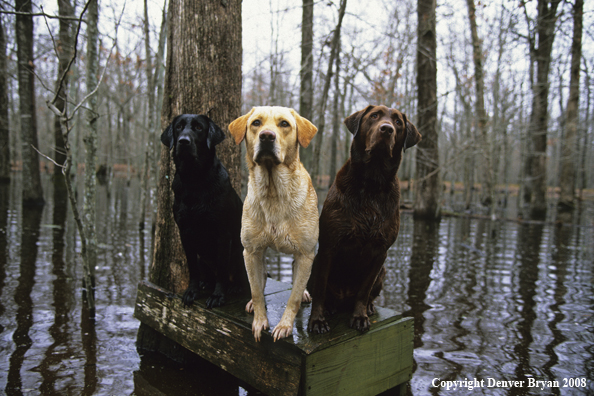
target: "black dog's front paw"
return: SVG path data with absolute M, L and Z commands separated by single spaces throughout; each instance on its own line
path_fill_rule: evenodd
M 226 295 L 222 294 L 221 295 L 213 293 L 206 301 L 207 310 L 208 309 L 210 309 L 224 305 L 225 301 L 225 296 Z
M 207 299 L 206 303 L 207 309 L 213 309 L 211 308 L 222 306 L 225 302 L 225 288 L 221 283 L 217 282 L 214 291 L 211 296 Z
M 182 301 L 184 305 L 189 306 L 191 306 L 195 300 L 199 298 L 200 294 L 200 287 L 196 284 L 192 282 L 190 284 L 184 293 L 182 297 Z

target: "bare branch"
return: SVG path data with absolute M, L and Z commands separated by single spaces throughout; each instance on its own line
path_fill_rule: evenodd
M 34 13 L 22 12 L 14 11 L 0 10 L 0 14 L 6 14 L 19 16 L 23 16 L 42 17 L 52 19 L 59 19 L 77 21 L 80 19 L 76 17 L 71 17 L 47 14 L 43 12 L 39 13 Z
M 39 151 L 33 144 L 30 144 L 31 147 L 39 154 L 45 158 L 49 160 L 57 166 L 63 168 L 64 168 L 64 165 L 62 164 L 58 164 L 55 160 Z

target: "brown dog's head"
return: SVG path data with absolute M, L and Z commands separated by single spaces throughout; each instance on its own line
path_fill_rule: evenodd
M 369 105 L 364 109 L 354 113 L 346 118 L 344 122 L 348 130 L 354 135 L 353 144 L 363 145 L 366 157 L 370 156 L 372 152 L 387 155 L 394 158 L 397 151 L 404 150 L 417 144 L 421 139 L 421 135 L 413 124 L 407 119 L 406 115 L 398 110 L 386 107 L 382 105 L 378 106 Z
M 269 167 L 283 163 L 289 164 L 299 159 L 298 144 L 306 148 L 317 131 L 316 127 L 309 121 L 301 116 L 294 110 L 289 108 L 273 106 L 253 107 L 250 112 L 234 120 L 229 126 L 230 133 L 234 138 L 237 145 L 246 139 L 247 157 L 249 162 Z

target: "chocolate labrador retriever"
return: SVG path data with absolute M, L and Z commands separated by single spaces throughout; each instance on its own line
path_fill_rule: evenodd
M 176 171 L 172 183 L 174 195 L 173 213 L 180 232 L 181 240 L 186 256 L 190 277 L 189 285 L 182 297 L 183 303 L 189 306 L 204 291 L 212 291 L 206 302 L 208 308 L 218 307 L 224 304 L 227 292 L 247 291 L 249 286 L 243 258 L 243 247 L 240 240 L 242 208 L 242 201 L 231 185 L 227 171 L 216 156 L 215 146 L 224 140 L 225 136 L 222 130 L 206 115 L 183 114 L 176 117 L 161 136 L 162 143 L 172 149 Z
M 422 137 L 414 126 L 401 111 L 383 106 L 367 106 L 366 108 L 347 117 L 344 122 L 349 131 L 354 135 L 351 147 L 351 156 L 337 174 L 325 200 L 320 219 L 319 248 L 313 264 L 312 275 L 312 310 L 307 330 L 316 333 L 324 333 L 330 330 L 324 314 L 339 311 L 353 312 L 349 326 L 361 331 L 367 331 L 370 325 L 369 316 L 375 312 L 373 301 L 381 291 L 385 274 L 384 262 L 389 248 L 395 242 L 399 229 L 399 182 L 397 175 L 403 151 L 419 142 Z

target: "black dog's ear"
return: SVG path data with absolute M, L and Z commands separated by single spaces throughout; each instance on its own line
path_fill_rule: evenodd
M 211 149 L 220 143 L 225 139 L 225 134 L 217 124 L 213 121 L 210 118 L 206 117 L 209 123 L 209 129 L 207 139 L 207 148 Z
M 345 117 L 344 123 L 349 131 L 355 136 L 356 136 L 359 129 L 361 120 L 366 113 L 375 106 L 369 105 L 364 109 L 359 111 L 352 114 L 346 118 Z
M 179 116 L 174 117 L 171 123 L 165 130 L 162 134 L 161 137 L 161 142 L 166 146 L 168 146 L 170 150 L 174 147 L 175 143 L 175 141 L 173 131 L 173 127 L 178 119 L 182 115 L 177 115 Z
M 414 124 L 408 121 L 406 115 L 402 113 L 404 121 L 406 128 L 406 136 L 403 151 L 407 151 L 405 150 L 417 144 L 422 138 L 421 134 L 418 131 Z
M 161 137 L 161 141 L 164 145 L 169 147 L 170 151 L 172 149 L 174 145 L 173 128 L 173 121 L 165 130 L 162 134 Z

